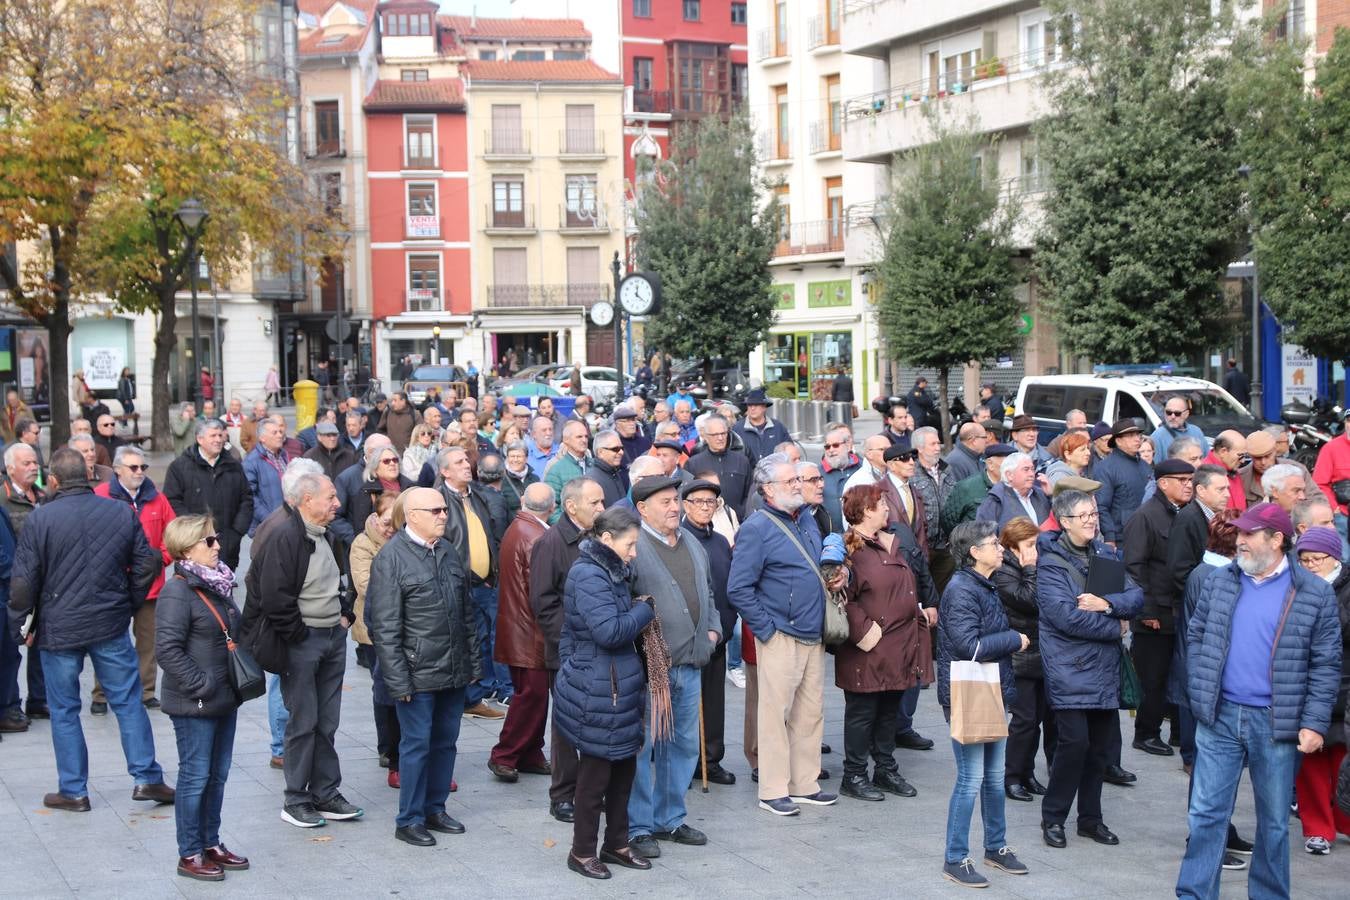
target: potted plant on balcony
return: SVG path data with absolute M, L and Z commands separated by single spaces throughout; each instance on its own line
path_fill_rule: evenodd
M 992 57 L 978 64 L 975 68 L 975 80 L 998 77 L 1006 74 L 1006 68 L 1003 62 L 997 57 Z

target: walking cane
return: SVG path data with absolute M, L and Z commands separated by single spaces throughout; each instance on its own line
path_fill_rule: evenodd
M 699 707 L 699 729 L 700 759 L 702 778 L 702 793 L 709 793 L 704 718 L 704 714 L 702 698 L 700 696 Z

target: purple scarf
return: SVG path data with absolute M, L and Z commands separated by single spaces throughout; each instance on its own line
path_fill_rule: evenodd
M 236 584 L 233 572 L 222 560 L 214 569 L 184 559 L 177 562 L 177 568 L 180 573 L 194 575 L 202 581 L 215 593 L 222 598 L 227 599 L 232 598 L 233 590 Z

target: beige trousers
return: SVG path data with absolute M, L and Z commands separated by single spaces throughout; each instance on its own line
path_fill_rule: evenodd
M 759 798 L 766 800 L 792 796 L 808 796 L 817 793 L 821 759 L 820 749 L 823 732 L 823 644 L 806 644 L 779 632 L 766 643 L 756 639 L 759 782 Z

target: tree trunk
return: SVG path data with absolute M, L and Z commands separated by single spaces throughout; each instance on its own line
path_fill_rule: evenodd
M 938 369 L 938 395 L 940 426 L 940 436 L 944 449 L 948 451 L 952 450 L 950 435 L 950 416 L 948 394 L 949 390 L 949 368 L 944 366 Z
M 69 339 L 73 329 L 69 317 L 69 277 L 58 270 L 56 276 L 57 289 L 54 293 L 54 303 L 46 323 L 49 339 L 50 375 L 51 380 L 50 403 L 51 422 L 50 433 L 50 447 L 54 449 L 67 443 L 70 436 L 70 387 L 71 373 L 69 353 Z
M 175 344 L 175 335 L 177 318 L 174 285 L 159 287 L 160 301 L 158 305 L 159 322 L 154 336 L 154 353 L 152 366 L 153 404 L 151 431 L 155 450 L 171 450 L 173 446 L 170 418 L 169 368 Z
M 705 356 L 703 360 L 703 371 L 705 387 L 707 394 L 707 398 L 710 402 L 715 399 L 713 378 L 713 362 L 711 358 Z M 696 416 L 700 411 L 694 410 Z

